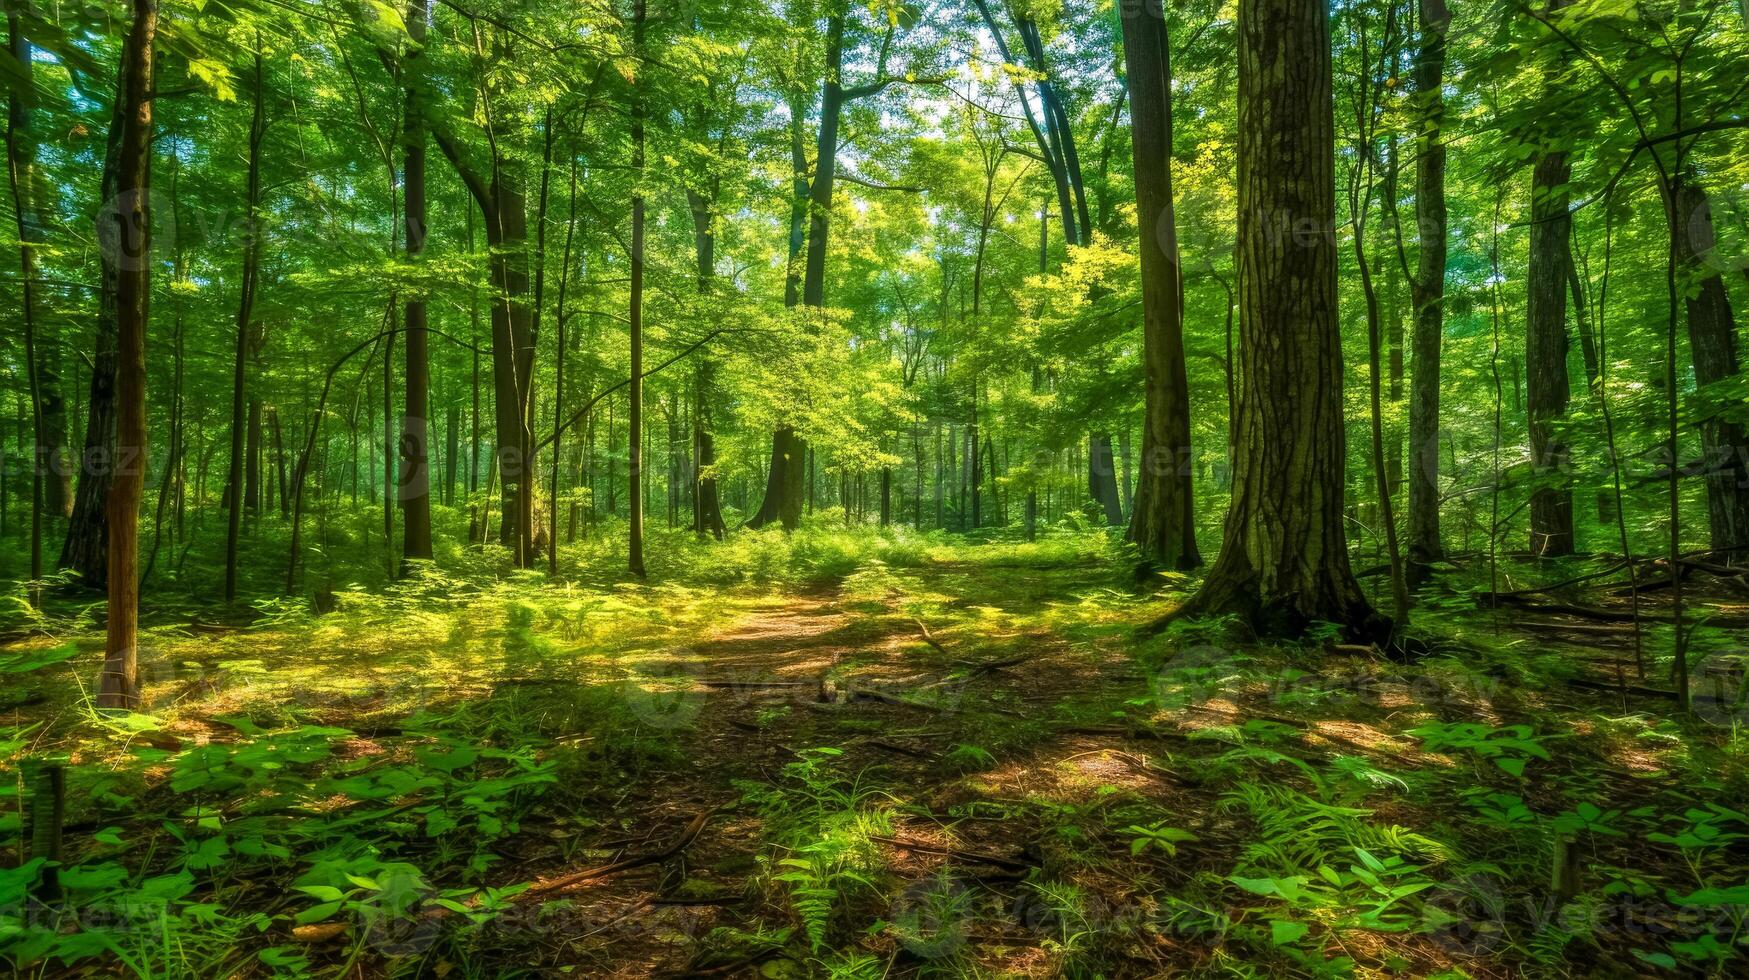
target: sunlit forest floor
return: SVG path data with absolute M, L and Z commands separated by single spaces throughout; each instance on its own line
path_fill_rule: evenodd
M 1730 698 L 1749 597 L 1729 574 L 1693 573 L 1689 598 L 1714 621 L 1696 633 L 1697 717 L 1676 721 L 1669 689 L 1668 589 L 1644 592 L 1640 676 L 1622 571 L 1603 559 L 1543 567 L 1502 558 L 1494 592 L 1581 578 L 1568 588 L 1510 594 L 1492 611 L 1487 560 L 1463 561 L 1422 597 L 1415 625 L 1431 654 L 1407 665 L 1328 639 L 1264 646 L 1215 621 L 1145 629 L 1178 601 L 1190 580 L 1140 576 L 1107 534 L 1057 529 L 1037 543 L 819 527 L 796 534 L 740 533 L 723 546 L 658 533 L 648 585 L 624 580 L 613 545 L 571 549 L 575 584 L 500 570 L 486 554 L 455 575 L 428 569 L 386 588 L 339 588 L 327 613 L 288 599 L 230 617 L 194 599 L 146 605 L 145 714 L 100 718 L 86 699 L 101 656 L 100 604 L 70 593 L 17 623 L 0 655 L 0 757 L 8 766 L 0 845 L 19 846 L 33 760 L 70 759 L 63 898 L 44 905 L 24 893 L 37 868 L 0 872 L 0 951 L 22 976 L 125 972 L 142 976 L 1059 976 L 1630 975 L 1668 971 L 1741 975 L 1749 883 L 1749 710 Z

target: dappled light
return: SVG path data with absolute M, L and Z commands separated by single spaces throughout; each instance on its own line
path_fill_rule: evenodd
M 0 969 L 19 979 L 344 980 L 604 977 L 787 980 L 1274 978 L 1330 980 L 1749 976 L 1749 269 L 1749 0 L 792 0 L 8 1 L 0 66 L 7 187 L 0 204 Z

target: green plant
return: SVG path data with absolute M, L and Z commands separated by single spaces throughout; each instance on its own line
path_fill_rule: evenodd
M 1514 725 L 1495 727 L 1474 723 L 1452 722 L 1430 722 L 1409 730 L 1407 734 L 1423 738 L 1423 749 L 1430 752 L 1465 751 L 1492 762 L 1502 770 L 1514 776 L 1522 776 L 1528 761 L 1533 758 L 1547 761 L 1552 757 L 1529 725 Z
M 1132 824 L 1123 831 L 1131 837 L 1130 852 L 1132 856 L 1139 856 L 1151 847 L 1163 852 L 1169 857 L 1176 856 L 1178 843 L 1195 841 L 1199 839 L 1196 835 L 1188 831 L 1167 826 L 1163 823 L 1157 822 L 1145 826 Z

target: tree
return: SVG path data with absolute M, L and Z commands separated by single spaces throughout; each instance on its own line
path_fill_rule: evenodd
M 1144 324 L 1145 408 L 1140 476 L 1127 537 L 1139 546 L 1145 558 L 1172 569 L 1189 569 L 1201 563 L 1195 540 L 1195 516 L 1191 480 L 1190 408 L 1183 338 L 1183 303 L 1171 174 L 1172 122 L 1170 43 L 1165 20 L 1135 4 L 1120 4 L 1136 185 Z
M 42 543 L 44 511 L 52 508 L 46 491 L 58 481 L 54 477 L 55 449 L 48 422 L 50 413 L 45 392 L 54 391 L 53 400 L 60 401 L 55 378 L 44 376 L 37 349 L 36 244 L 39 235 L 33 221 L 31 175 L 35 149 L 29 143 L 30 112 L 27 100 L 32 96 L 31 46 L 22 31 L 18 11 L 7 12 L 10 55 L 22 74 L 8 98 L 6 141 L 9 182 L 19 246 L 19 262 L 24 355 L 32 430 L 30 561 L 29 575 L 34 584 L 42 580 Z M 32 584 L 31 603 L 41 605 L 40 585 Z
M 1443 0 L 1421 0 L 1418 47 L 1414 68 L 1414 90 L 1419 112 L 1416 152 L 1415 209 L 1417 232 L 1418 268 L 1412 272 L 1404 258 L 1403 273 L 1409 283 L 1413 312 L 1410 408 L 1406 579 L 1411 588 L 1420 586 L 1430 565 L 1444 556 L 1440 525 L 1439 456 L 1441 358 L 1444 324 L 1448 223 L 1445 184 L 1446 161 L 1444 80 L 1446 43 L 1452 14 Z M 1401 252 L 1400 224 L 1395 223 Z
M 245 483 L 245 461 L 253 469 L 255 456 L 247 433 L 259 430 L 259 401 L 249 401 L 246 394 L 250 352 L 259 329 L 254 319 L 254 307 L 259 279 L 262 228 L 260 211 L 261 187 L 261 159 L 268 123 L 265 111 L 264 70 L 260 48 L 253 53 L 252 111 L 247 144 L 247 171 L 245 182 L 243 245 L 235 324 L 231 411 L 230 452 L 227 482 L 228 503 L 225 553 L 224 598 L 228 603 L 236 599 L 242 514 L 247 502 Z
M 634 83 L 631 108 L 632 176 L 639 184 L 634 187 L 631 198 L 630 291 L 629 331 L 630 335 L 630 365 L 628 377 L 629 455 L 628 473 L 630 506 L 628 560 L 631 573 L 641 578 L 646 574 L 643 550 L 643 524 L 644 498 L 642 480 L 643 454 L 643 301 L 645 253 L 645 205 L 642 185 L 645 159 L 644 88 Z M 642 54 L 646 22 L 646 0 L 633 0 L 633 52 Z
M 1525 353 L 1526 369 L 1526 405 L 1535 485 L 1529 507 L 1531 553 L 1541 557 L 1569 556 L 1574 550 L 1572 493 L 1567 474 L 1571 464 L 1566 437 L 1559 432 L 1570 400 L 1566 303 L 1570 285 L 1570 222 L 1568 185 L 1572 172 L 1566 149 L 1545 142 L 1535 161 L 1531 186 L 1531 215 Z M 1550 11 L 1566 6 L 1566 0 L 1551 0 Z
M 403 560 L 432 559 L 429 462 L 430 432 L 430 377 L 427 302 L 422 290 L 416 288 L 405 303 L 405 402 L 400 443 L 400 494 L 403 517 Z M 424 249 L 427 230 L 426 197 L 426 131 L 423 119 L 422 90 L 425 86 L 423 49 L 426 38 L 426 0 L 409 0 L 407 16 L 408 48 L 401 66 L 405 96 L 402 132 L 405 227 L 405 248 L 408 261 L 416 263 Z
M 1241 0 L 1239 11 L 1238 233 L 1241 386 L 1236 430 L 1237 458 L 1221 553 L 1198 591 L 1175 615 L 1237 614 L 1259 635 L 1295 636 L 1319 622 L 1335 622 L 1354 635 L 1376 638 L 1388 628 L 1367 603 L 1350 569 L 1343 516 L 1345 441 L 1341 404 L 1343 366 L 1337 318 L 1333 105 L 1328 11 L 1320 0 Z
M 153 132 L 153 54 L 157 20 L 156 0 L 132 0 L 133 21 L 123 47 L 120 70 L 124 82 L 123 123 L 117 168 L 116 238 L 125 248 L 113 260 L 118 269 L 117 340 L 118 351 L 117 396 L 117 457 L 107 503 L 108 539 L 108 593 L 106 656 L 97 696 L 98 707 L 129 709 L 138 707 L 138 514 L 142 499 L 147 446 L 145 336 L 149 320 L 151 215 L 148 196 Z

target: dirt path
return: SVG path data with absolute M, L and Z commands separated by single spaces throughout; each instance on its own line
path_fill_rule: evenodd
M 847 611 L 828 593 L 777 596 L 692 646 L 650 652 L 622 665 L 640 674 L 624 688 L 634 712 L 644 724 L 669 730 L 679 741 L 684 761 L 629 789 L 617 822 L 626 838 L 618 853 L 592 852 L 590 860 L 661 851 L 700 813 L 714 812 L 702 833 L 676 858 L 596 881 L 564 894 L 575 903 L 558 931 L 557 960 L 602 976 L 754 975 L 763 956 L 738 965 L 713 953 L 712 929 L 726 928 L 751 933 L 795 925 L 793 910 L 749 886 L 773 851 L 770 831 L 755 808 L 741 803 L 747 788 L 785 785 L 785 769 L 810 748 L 832 747 L 836 769 L 880 790 L 883 810 L 902 800 L 910 814 L 894 818 L 894 837 L 917 845 L 888 847 L 887 866 L 902 879 L 919 883 L 974 854 L 1014 884 L 1039 858 L 1027 851 L 1017 825 L 978 819 L 962 822 L 963 805 L 976 796 L 1024 797 L 1026 788 L 1062 781 L 1083 783 L 1089 799 L 1101 785 L 1161 792 L 1164 784 L 1095 739 L 1071 735 L 1052 740 L 1050 756 L 1072 759 L 1065 769 L 1034 771 L 1038 750 L 1020 747 L 1043 730 L 1021 707 L 1054 700 L 1069 687 L 1088 683 L 1088 665 L 1065 658 L 1053 671 L 1044 665 L 1069 651 L 1041 643 L 1035 659 L 1007 668 L 975 669 L 957 661 L 948 642 L 927 643 L 914 620 L 900 615 Z M 996 751 L 978 793 L 967 789 L 965 769 L 950 755 L 956 746 L 986 744 Z M 1011 938 L 1023 948 L 1035 947 L 1038 939 L 1018 932 Z

